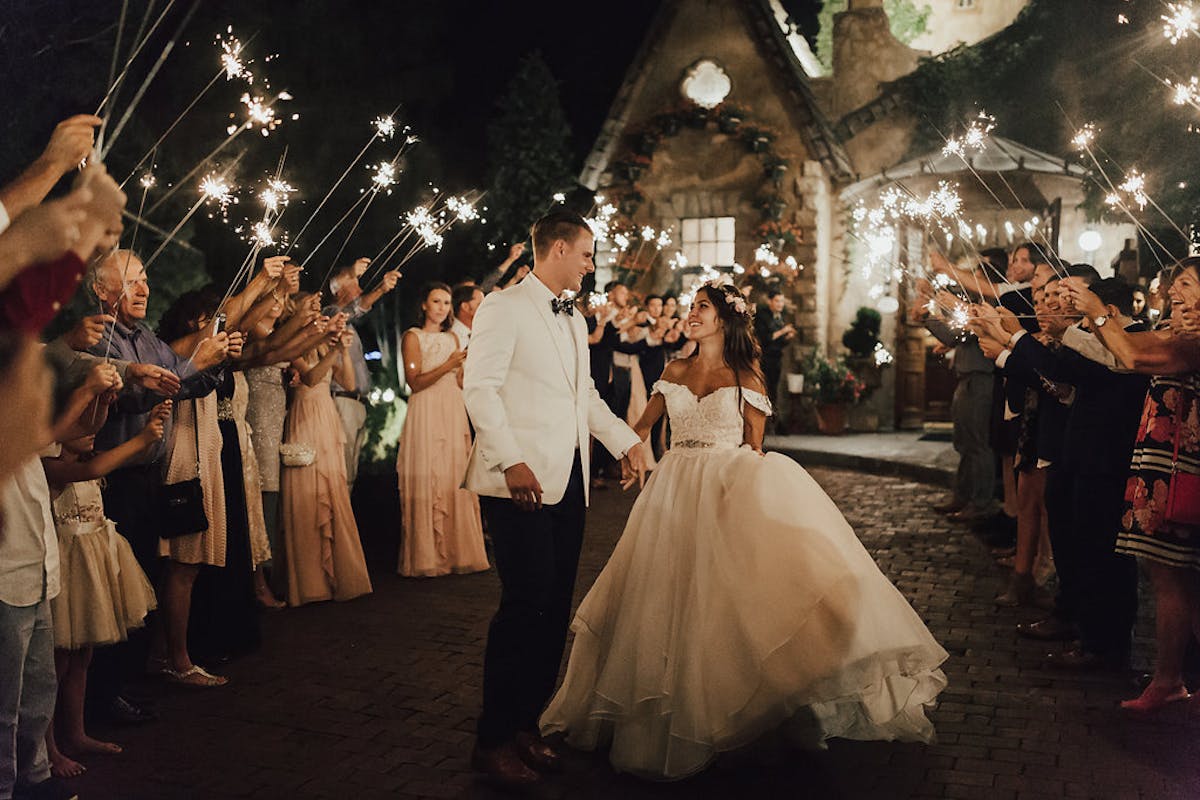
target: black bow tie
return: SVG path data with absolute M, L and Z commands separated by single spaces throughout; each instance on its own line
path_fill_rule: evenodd
M 564 313 L 569 316 L 573 316 L 574 310 L 574 304 L 573 299 L 567 298 L 553 298 L 551 301 L 551 307 L 554 314 Z

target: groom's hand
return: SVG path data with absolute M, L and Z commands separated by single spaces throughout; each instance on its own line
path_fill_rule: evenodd
M 523 511 L 529 512 L 540 509 L 542 505 L 542 488 L 536 477 L 526 463 L 522 462 L 509 467 L 504 473 L 508 489 L 514 503 Z
M 647 466 L 643 449 L 643 444 L 639 442 L 629 449 L 621 461 L 622 479 L 621 484 L 623 489 L 628 490 L 636 482 L 640 489 L 644 484 L 644 477 L 647 470 Z

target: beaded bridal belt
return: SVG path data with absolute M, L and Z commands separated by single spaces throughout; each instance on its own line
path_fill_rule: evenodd
M 720 450 L 737 449 L 739 445 L 726 442 L 708 442 L 697 440 L 688 440 L 673 440 L 670 444 L 670 449 L 703 449 Z

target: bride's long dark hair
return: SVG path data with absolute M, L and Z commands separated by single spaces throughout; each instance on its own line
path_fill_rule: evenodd
M 696 291 L 698 297 L 702 292 L 712 304 L 723 326 L 723 360 L 733 370 L 738 391 L 739 408 L 742 402 L 742 375 L 748 373 L 765 383 L 759 364 L 761 348 L 753 329 L 753 306 L 743 297 L 738 289 L 730 285 L 717 285 L 707 282 Z M 700 353 L 698 348 L 692 357 L 696 357 Z

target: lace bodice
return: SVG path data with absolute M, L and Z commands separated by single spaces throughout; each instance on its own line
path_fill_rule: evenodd
M 52 514 L 56 526 L 99 522 L 104 520 L 103 502 L 99 480 L 91 480 L 68 484 L 52 503 Z
M 653 386 L 653 391 L 664 396 L 671 425 L 671 448 L 735 448 L 742 445 L 744 431 L 744 421 L 738 401 L 738 389 L 734 386 L 722 387 L 701 398 L 697 398 L 687 386 L 659 379 Z M 742 388 L 742 401 L 770 415 L 772 411 L 769 399 L 760 392 Z
M 420 345 L 421 361 L 421 368 L 423 372 L 427 372 L 441 365 L 459 348 L 457 339 L 451 332 L 429 332 L 416 328 L 412 328 L 418 339 Z M 448 380 L 455 381 L 454 371 L 440 377 L 439 382 Z

